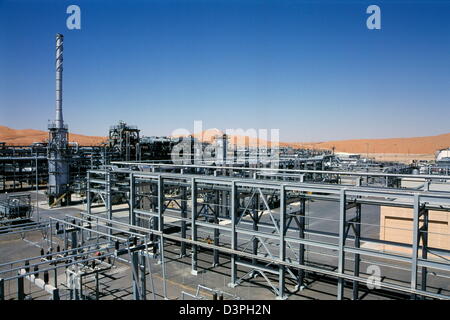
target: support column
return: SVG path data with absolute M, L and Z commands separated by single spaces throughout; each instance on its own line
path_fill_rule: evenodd
M 24 289 L 24 279 L 23 277 L 19 277 L 18 279 L 17 277 L 17 292 L 18 300 L 24 300 L 25 296 Z
M 221 202 L 222 208 L 222 212 L 224 216 L 228 218 L 230 217 L 230 213 L 227 204 L 228 206 L 228 198 L 227 193 L 226 191 L 222 191 Z
M 164 230 L 164 215 L 163 217 L 164 209 L 164 200 L 165 196 L 164 191 L 164 180 L 160 175 L 158 178 L 158 230 L 163 236 Z M 165 238 L 162 236 L 159 237 L 160 253 L 160 258 L 159 260 L 161 264 L 162 273 L 163 277 L 163 291 L 164 299 L 168 299 L 167 295 L 166 278 L 165 260 L 164 255 L 164 244 Z
M 158 229 L 161 233 L 161 235 L 164 231 L 164 218 L 163 214 L 164 208 L 164 200 L 165 196 L 164 191 L 164 183 L 163 179 L 160 175 L 158 178 L 158 183 L 157 187 L 158 189 L 157 193 L 158 205 Z M 162 252 L 163 248 L 164 237 L 160 236 L 159 238 L 160 248 L 159 262 L 163 264 L 163 256 Z
M 428 210 L 424 210 L 423 213 L 423 224 L 421 228 L 422 248 L 422 260 L 426 260 L 428 256 L 428 236 L 429 218 L 429 214 Z M 422 267 L 421 270 L 421 289 L 422 291 L 426 291 L 427 287 L 427 267 Z
M 57 288 L 58 288 L 58 270 L 56 267 L 54 270 L 54 287 Z M 58 254 L 57 252 L 56 254 Z M 56 263 L 55 264 L 56 266 Z
M 338 248 L 339 246 L 338 259 L 338 273 L 343 275 L 345 268 L 345 254 L 344 250 L 346 237 L 345 233 L 346 223 L 346 196 L 345 189 L 340 190 L 340 202 L 339 231 Z M 343 277 L 338 277 L 337 299 L 341 301 L 344 297 L 344 289 L 345 281 Z
M 361 223 L 361 204 L 359 203 L 357 204 L 356 205 L 356 215 L 353 221 L 353 229 L 355 236 L 354 244 L 355 248 L 360 248 Z M 355 276 L 359 277 L 360 271 L 360 254 L 355 254 L 354 257 L 354 276 Z M 357 281 L 353 281 L 353 293 L 352 291 L 353 300 L 358 300 L 359 296 L 359 282 Z
M 139 270 L 139 274 L 141 285 L 141 300 L 146 300 L 146 259 L 145 255 L 141 253 L 142 254 L 139 254 L 140 259 Z
M 72 255 L 76 255 L 77 254 L 78 240 L 77 232 L 78 228 L 77 228 L 71 232 L 71 241 Z
M 107 184 L 106 189 L 106 195 L 105 195 L 107 206 L 107 216 L 109 220 L 113 220 L 112 205 L 111 185 L 111 173 L 109 170 L 106 174 L 106 178 Z M 111 235 L 112 235 L 112 230 L 110 227 L 108 230 L 108 234 Z M 111 241 L 112 239 L 110 236 L 109 240 Z M 111 226 L 111 224 L 109 224 L 107 225 Z
M 158 191 L 154 183 L 150 182 L 148 186 L 149 187 L 150 195 L 150 208 L 152 212 L 156 212 L 157 210 L 158 197 L 157 193 Z M 153 215 L 150 219 L 150 224 L 149 228 L 152 230 L 158 230 L 158 217 L 154 216 Z M 157 243 L 156 239 L 154 243 Z
M 186 191 L 187 187 L 181 186 L 181 215 L 182 219 L 181 224 L 181 237 L 186 240 L 186 221 L 183 219 L 187 218 L 187 193 Z M 186 256 L 186 244 L 183 240 L 181 243 L 181 247 L 180 256 L 182 257 Z
M 130 173 L 129 180 L 130 178 L 129 185 L 130 183 L 129 200 L 129 210 L 130 224 L 132 225 L 136 225 L 136 215 L 134 211 L 135 201 L 135 178 L 133 173 Z
M 191 186 L 191 202 L 192 200 L 191 209 L 191 237 L 193 241 L 197 241 L 197 228 L 196 224 L 197 212 L 197 184 L 194 177 L 193 179 L 192 177 Z M 191 270 L 191 274 L 196 275 L 198 274 L 197 267 L 197 245 L 193 244 L 192 243 L 192 248 L 191 265 L 192 269 Z
M 416 290 L 417 288 L 417 264 L 418 256 L 419 238 L 419 234 L 420 230 L 419 229 L 420 207 L 420 198 L 419 194 L 414 194 L 413 213 L 413 230 L 412 249 L 411 272 L 411 278 L 410 283 L 411 289 Z M 417 298 L 416 294 L 412 294 L 410 299 L 415 299 Z
M 52 295 L 52 300 L 56 301 L 60 300 L 59 288 L 58 290 L 57 288 L 53 290 Z
M 1 279 L 0 277 L 0 301 L 4 301 L 5 299 L 4 283 L 4 279 Z
M 286 227 L 286 196 L 285 187 L 283 184 L 280 189 L 280 211 L 279 232 L 280 230 L 279 237 L 279 259 L 284 262 L 285 261 L 286 247 L 285 237 Z M 278 295 L 277 299 L 287 299 L 284 293 L 285 289 L 285 278 L 286 266 L 280 264 L 279 269 L 279 284 Z
M 218 201 L 218 192 L 216 191 L 214 195 L 214 200 L 215 204 L 214 209 L 214 224 L 218 225 L 219 224 Z M 218 228 L 214 228 L 214 244 L 215 246 L 219 246 L 220 232 Z M 213 265 L 214 267 L 219 265 L 219 251 L 215 249 L 213 251 Z
M 90 185 L 90 173 L 91 172 L 87 171 L 87 175 L 86 190 L 86 210 L 87 214 L 91 214 L 91 202 Z
M 231 250 L 237 250 L 237 239 L 236 226 L 238 211 L 238 205 L 237 190 L 235 181 L 232 181 L 231 186 Z M 236 254 L 231 254 L 231 280 L 228 287 L 235 287 L 237 279 L 237 268 L 236 261 L 237 259 Z
M 140 300 L 141 296 L 139 293 L 139 253 L 136 251 L 131 253 L 132 259 L 131 258 L 132 277 L 133 300 Z
M 99 272 L 97 272 L 99 271 L 95 272 L 95 294 L 96 300 L 99 300 Z
M 253 201 L 252 208 L 253 231 L 258 231 L 259 215 L 259 195 L 255 194 L 252 201 Z M 252 254 L 256 256 L 258 255 L 258 251 L 259 241 L 257 237 L 254 237 L 252 245 Z M 255 263 L 256 265 L 256 259 L 252 259 L 254 265 Z
M 306 206 L 306 202 L 305 198 L 302 197 L 300 200 L 300 213 L 298 222 L 299 232 L 299 238 L 301 239 L 305 239 L 305 222 Z M 305 286 L 305 270 L 303 269 L 299 269 L 298 274 L 298 289 L 302 290 Z M 299 264 L 304 266 L 305 262 L 305 245 L 303 244 L 299 244 Z

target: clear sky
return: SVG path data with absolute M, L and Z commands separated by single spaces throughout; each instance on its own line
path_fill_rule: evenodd
M 424 136 L 450 132 L 450 1 L 286 1 L 214 0 L 106 1 L 48 0 L 42 1 L 0 0 L 0 124 L 16 128 L 46 129 L 48 119 L 54 119 L 54 61 L 55 33 L 64 33 L 64 88 L 63 101 L 64 117 L 72 132 L 93 135 L 106 135 L 109 126 L 120 120 L 139 126 L 144 135 L 166 135 L 178 128 L 193 130 L 193 120 L 203 120 L 204 128 L 279 128 L 282 141 L 319 141 L 339 139 Z M 66 26 L 66 7 L 75 3 L 81 7 L 81 30 L 68 30 Z M 366 26 L 366 7 L 375 3 L 381 7 L 381 30 L 368 30 Z

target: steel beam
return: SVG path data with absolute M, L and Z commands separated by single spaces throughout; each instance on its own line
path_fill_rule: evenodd
M 342 189 L 340 193 L 339 219 L 339 230 L 338 249 L 339 247 L 338 256 L 338 271 L 339 275 L 345 274 L 345 252 L 344 250 L 346 237 L 345 233 L 346 223 L 346 190 Z M 344 289 L 345 281 L 344 277 L 338 277 L 337 299 L 341 301 L 344 297 Z
M 412 249 L 411 272 L 411 279 L 410 283 L 411 285 L 411 289 L 417 289 L 417 267 L 418 257 L 419 235 L 420 201 L 420 195 L 415 193 L 414 198 L 413 220 L 412 241 Z M 412 293 L 411 298 L 416 300 L 416 295 Z
M 197 227 L 196 223 L 198 211 L 197 204 L 198 191 L 197 188 L 197 183 L 195 178 L 192 178 L 191 183 L 191 237 L 193 241 L 197 241 Z M 198 274 L 197 265 L 197 245 L 192 245 L 191 268 L 191 274 L 196 275 Z
M 237 251 L 238 242 L 237 244 L 238 239 L 236 229 L 237 219 L 238 215 L 239 201 L 237 193 L 236 183 L 232 180 L 231 187 L 231 227 L 231 250 Z M 235 287 L 237 284 L 237 255 L 232 253 L 231 258 L 231 280 L 229 284 L 230 287 Z
M 286 194 L 284 184 L 280 188 L 280 203 L 279 226 L 279 259 L 283 262 L 285 261 L 286 251 L 286 243 L 285 239 L 286 231 Z M 285 299 L 287 298 L 284 293 L 285 289 L 285 277 L 286 267 L 282 264 L 280 264 L 279 269 L 279 278 L 278 299 Z

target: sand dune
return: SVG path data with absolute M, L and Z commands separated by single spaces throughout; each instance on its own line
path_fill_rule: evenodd
M 368 139 L 348 140 L 332 141 L 313 143 L 293 143 L 283 144 L 297 147 L 303 147 L 319 149 L 331 149 L 334 147 L 336 151 L 353 153 L 386 154 L 434 154 L 437 150 L 450 147 L 450 133 L 440 135 L 423 137 L 401 138 L 379 139 Z
M 344 152 L 366 154 L 388 154 L 395 155 L 399 154 L 412 155 L 433 155 L 437 150 L 450 147 L 450 133 L 441 135 L 421 137 L 405 138 L 344 140 L 309 143 L 296 142 L 292 143 L 281 142 L 280 146 L 286 146 L 316 149 L 331 149 L 334 147 L 336 152 Z M 10 128 L 4 126 L 0 126 L 0 142 L 5 142 L 12 145 L 29 145 L 34 142 L 45 142 L 48 138 L 48 132 L 30 129 L 19 130 Z M 69 134 L 69 141 L 77 142 L 81 145 L 97 145 L 106 141 L 106 137 L 79 135 L 81 134 Z M 268 141 L 255 137 L 246 137 L 242 135 L 230 135 L 230 144 L 243 145 L 247 143 L 251 146 L 262 145 L 266 145 Z M 217 135 L 221 135 L 222 131 L 215 129 L 208 129 L 199 134 L 193 135 L 200 140 L 207 142 L 212 142 Z
M 44 131 L 37 130 L 31 129 L 14 129 L 4 126 L 0 126 L 0 142 L 4 142 L 9 145 L 23 145 L 27 146 L 35 142 L 46 142 L 48 138 L 48 132 Z M 81 145 L 89 146 L 94 145 L 98 145 L 107 140 L 105 137 L 92 136 L 88 136 L 77 134 L 69 133 L 69 141 L 73 142 L 77 142 Z

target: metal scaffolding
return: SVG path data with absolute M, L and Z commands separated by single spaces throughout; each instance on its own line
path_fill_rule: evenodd
M 198 274 L 198 250 L 212 250 L 212 266 L 219 264 L 219 258 L 229 259 L 231 265 L 229 286 L 233 287 L 258 275 L 264 278 L 279 299 L 284 299 L 291 293 L 302 289 L 307 285 L 306 276 L 316 274 L 337 279 L 337 299 L 345 298 L 345 287 L 352 288 L 351 299 L 359 299 L 360 284 L 370 282 L 370 275 L 360 271 L 362 260 L 372 259 L 393 268 L 399 264 L 411 275 L 407 283 L 385 279 L 378 284 L 381 289 L 409 294 L 413 297 L 445 299 L 450 298 L 447 287 L 436 288 L 427 284 L 427 269 L 441 274 L 447 283 L 450 270 L 449 260 L 441 257 L 449 255 L 450 251 L 430 247 L 427 240 L 428 210 L 450 211 L 450 193 L 375 187 L 356 186 L 276 180 L 265 180 L 227 176 L 214 176 L 179 173 L 134 171 L 128 168 L 109 171 L 90 171 L 88 176 L 87 215 L 91 214 L 91 196 L 98 194 L 104 199 L 107 209 L 107 221 L 115 221 L 111 199 L 116 193 L 125 194 L 129 200 L 129 217 L 126 227 L 131 229 L 134 225 L 155 238 L 155 246 L 160 260 L 164 264 L 164 241 L 174 241 L 180 244 L 182 256 L 188 255 L 186 248 L 190 247 L 192 275 Z M 410 207 L 413 211 L 413 230 L 410 244 L 367 238 L 361 232 L 361 218 L 364 214 L 363 206 Z M 328 201 L 338 204 L 333 221 L 337 228 L 337 232 L 326 232 L 314 230 L 307 225 L 309 217 L 305 209 L 306 203 L 313 200 Z M 362 242 L 373 244 L 389 244 L 410 250 L 412 254 L 392 253 L 360 246 Z M 329 264 L 320 264 L 306 256 L 307 251 L 311 256 L 325 250 L 331 256 Z M 275 275 L 278 279 L 275 284 L 269 275 Z M 248 270 L 238 278 L 238 271 Z M 288 289 L 288 282 L 295 286 Z

